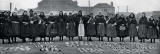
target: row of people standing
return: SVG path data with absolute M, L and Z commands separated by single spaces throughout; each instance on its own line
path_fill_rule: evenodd
M 22 39 L 24 43 L 25 42 L 27 41 L 24 39 L 28 38 L 32 39 L 33 42 L 37 40 L 36 39 L 37 37 L 41 37 L 41 41 L 44 37 L 44 40 L 46 40 L 45 37 L 49 37 L 49 41 L 53 40 L 54 37 L 58 36 L 61 38 L 58 40 L 63 41 L 63 37 L 65 36 L 69 38 L 69 40 L 71 40 L 75 39 L 73 38 L 78 36 L 80 41 L 82 41 L 83 38 L 81 37 L 87 37 L 87 40 L 92 41 L 92 37 L 96 37 L 99 38 L 99 41 L 103 41 L 103 37 L 108 37 L 108 41 L 113 41 L 113 38 L 120 37 L 120 41 L 124 41 L 124 37 L 130 36 L 130 41 L 135 41 L 135 37 L 137 37 L 143 42 L 145 42 L 145 39 L 151 39 L 151 43 L 153 40 L 155 43 L 155 39 L 158 38 L 158 32 L 157 27 L 156 29 L 157 24 L 153 18 L 150 18 L 148 22 L 147 18 L 143 12 L 143 14 L 138 23 L 133 13 L 129 15 L 126 19 L 123 15 L 121 16 L 117 14 L 115 16 L 112 14 L 109 16 L 105 16 L 100 13 L 94 17 L 93 18 L 93 14 L 88 15 L 87 17 L 83 16 L 82 15 L 82 11 L 79 11 L 78 14 L 71 15 L 73 14 L 71 13 L 68 14 L 70 15 L 65 14 L 64 15 L 62 11 L 60 11 L 58 16 L 54 16 L 53 13 L 50 13 L 49 17 L 46 17 L 43 11 L 42 13 L 41 11 L 40 15 L 39 15 L 31 10 L 29 16 L 26 10 L 19 18 L 18 15 L 14 12 L 11 17 L 10 14 L 10 12 L 4 12 L 4 16 L 1 17 L 1 38 L 4 39 L 8 39 L 10 43 L 12 39 L 13 43 L 14 42 L 16 41 L 16 37 L 18 37 Z

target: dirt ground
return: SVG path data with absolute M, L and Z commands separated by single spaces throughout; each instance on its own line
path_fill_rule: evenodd
M 98 41 L 98 38 L 93 38 L 93 41 L 87 41 L 86 38 L 83 38 L 83 41 L 78 41 L 78 38 L 75 38 L 74 41 L 68 41 L 67 37 L 66 39 L 65 37 L 63 43 L 62 41 L 58 41 L 58 39 L 60 38 L 56 37 L 53 42 L 35 42 L 36 43 L 29 42 L 25 43 L 21 43 L 21 41 L 19 38 L 18 41 L 20 43 L 9 44 L 0 44 L 0 54 L 23 54 L 21 53 L 26 54 L 160 54 L 159 49 L 160 51 L 160 44 L 159 40 L 156 40 L 156 43 L 150 43 L 150 41 L 148 40 L 146 40 L 146 43 L 140 43 L 138 39 L 136 37 L 136 42 L 129 42 L 129 37 L 127 37 L 125 38 L 125 42 L 119 42 L 119 38 L 115 38 L 114 41 L 115 42 L 107 42 L 107 38 L 104 38 L 104 41 Z M 38 37 L 37 41 L 40 39 Z M 0 42 L 1 43 L 1 39 Z

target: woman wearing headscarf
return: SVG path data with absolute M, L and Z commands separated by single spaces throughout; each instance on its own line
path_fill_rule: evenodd
M 105 26 L 106 20 L 105 22 L 104 14 L 103 16 L 101 12 L 99 12 L 99 14 L 95 17 L 96 19 L 96 25 L 97 35 L 99 39 L 99 41 L 103 41 L 103 37 L 105 36 Z
M 153 41 L 155 44 L 155 40 L 157 37 L 157 31 L 156 26 L 157 28 L 156 23 L 155 18 L 154 20 L 152 15 L 150 19 L 149 18 L 147 29 L 148 27 L 147 34 L 147 38 L 149 38 L 152 44 Z
M 110 38 L 113 43 L 113 38 L 116 38 L 117 37 L 116 26 L 116 19 L 113 14 L 110 16 L 109 17 L 109 21 L 106 23 L 108 24 L 106 28 L 106 34 L 108 38 L 108 41 L 110 41 Z
M 21 38 L 23 42 L 26 42 L 26 38 L 28 38 L 30 36 L 29 31 L 30 33 L 29 29 L 30 31 L 29 26 L 30 18 L 27 12 L 28 11 L 24 11 L 21 17 L 20 26 L 20 30 Z
M 145 13 L 142 13 L 142 16 L 139 21 L 139 26 L 138 30 L 139 34 L 138 32 L 139 36 L 138 38 L 140 39 L 140 42 L 145 42 L 145 40 L 147 36 L 147 25 L 148 21 L 146 16 Z
M 128 20 L 129 30 L 130 42 L 132 41 L 135 42 L 135 37 L 139 36 L 138 35 L 137 26 L 137 22 L 134 14 L 132 13 L 131 13 L 128 18 L 130 19 Z
M 3 40 L 2 40 L 4 44 L 4 39 L 7 39 L 9 44 L 10 42 L 11 44 L 11 25 L 10 27 L 11 23 L 10 18 L 10 13 L 6 11 L 5 10 L 3 17 L 2 21 L 3 19 L 2 24 L 3 27 L 2 28 L 3 38 L 2 36 Z
M 46 16 L 45 16 L 44 12 L 40 12 L 39 19 L 38 18 L 39 22 L 38 27 L 39 27 L 38 32 L 39 30 L 38 35 L 40 38 L 40 40 L 41 42 L 43 37 L 45 39 L 46 36 L 47 38 L 46 33 L 46 24 L 45 24 L 47 20 Z
M 30 32 L 31 37 L 29 38 L 32 38 L 32 41 L 35 42 L 36 38 L 40 35 L 41 31 L 39 30 L 42 30 L 40 26 L 38 25 L 42 23 L 41 22 L 40 20 L 41 20 L 37 14 L 38 13 L 34 13 L 34 15 L 31 19 L 30 17 L 30 30 L 31 34 Z
M 123 42 L 124 40 L 125 35 L 126 37 L 126 21 L 123 15 L 121 15 L 121 17 L 120 15 L 118 19 L 117 17 L 117 23 L 116 21 L 117 25 L 117 32 L 119 39 L 120 37 L 120 42 Z
M 66 28 L 67 30 L 66 34 L 69 39 L 69 40 L 73 40 L 73 37 L 76 37 L 75 27 L 75 23 L 74 18 L 72 14 L 73 13 L 69 13 L 69 15 L 66 20 L 67 24 Z
M 90 14 L 90 18 L 87 23 L 87 39 L 88 41 L 92 41 L 92 37 L 95 37 L 96 35 L 96 20 L 93 16 L 93 14 Z
M 16 42 L 16 37 L 20 37 L 20 26 L 19 21 L 20 23 L 20 18 L 18 16 L 16 12 L 13 12 L 12 16 L 11 17 L 11 21 L 12 25 L 11 23 L 12 27 L 11 25 L 12 29 L 12 37 L 13 35 L 12 40 L 14 42 Z
M 57 25 L 58 27 L 57 23 L 57 19 L 56 16 L 52 15 L 54 14 L 52 13 L 51 12 L 46 22 L 47 26 L 46 33 L 47 36 L 49 36 L 49 41 L 53 41 L 53 38 L 57 36 L 58 35 L 57 31 L 58 33 L 57 29 L 58 29 Z
M 60 39 L 58 40 L 63 41 L 63 36 L 65 36 L 66 32 L 66 27 L 65 18 L 62 11 L 61 12 L 60 10 L 59 15 L 57 18 L 58 31 L 58 34 L 60 38 Z

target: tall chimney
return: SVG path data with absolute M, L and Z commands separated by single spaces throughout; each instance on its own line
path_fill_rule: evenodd
M 10 2 L 10 11 L 12 11 L 12 2 Z
M 111 3 L 111 6 L 113 6 L 113 0 Z

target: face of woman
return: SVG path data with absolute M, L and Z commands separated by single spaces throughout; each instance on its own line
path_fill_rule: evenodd
M 63 12 L 59 12 L 59 15 L 63 15 Z
M 130 17 L 134 17 L 134 14 L 131 14 Z
M 144 12 L 142 15 L 142 17 L 145 17 L 146 16 Z
M 29 13 L 25 12 L 22 14 L 26 15 Z
M 34 16 L 38 16 L 37 13 L 34 13 Z
M 42 13 L 41 11 L 40 15 L 44 15 L 43 11 Z
M 7 11 L 6 13 L 5 11 L 4 15 L 8 15 Z
M 53 16 L 53 13 L 50 13 L 50 16 Z

